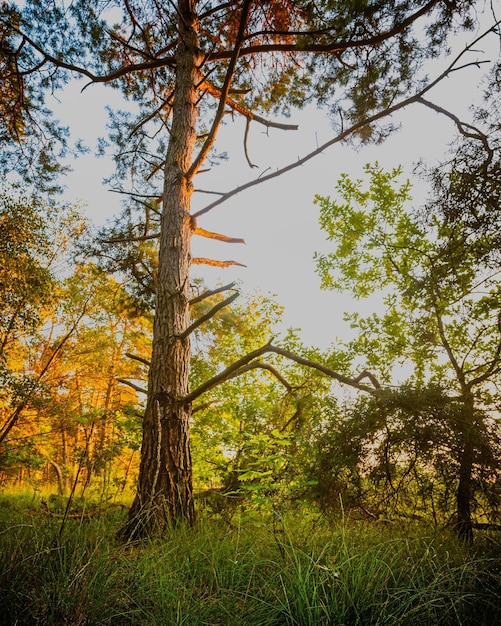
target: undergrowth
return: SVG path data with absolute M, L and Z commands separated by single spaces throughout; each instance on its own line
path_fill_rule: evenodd
M 384 527 L 343 520 L 335 523 L 317 515 L 292 513 L 275 518 L 244 517 L 230 525 L 202 514 L 196 528 L 177 527 L 160 540 L 125 546 L 114 537 L 125 517 L 122 510 L 109 509 L 99 517 L 69 518 L 61 534 L 61 518 L 51 517 L 36 503 L 10 497 L 0 501 L 0 623 L 7 625 L 121 625 L 174 626 L 220 625 L 265 626 L 389 625 L 412 626 L 465 625 L 480 626 L 501 623 L 501 541 L 495 536 L 479 535 L 473 548 L 466 549 L 447 531 L 433 532 L 424 527 Z

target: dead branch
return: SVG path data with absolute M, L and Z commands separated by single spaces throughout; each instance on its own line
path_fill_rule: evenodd
M 236 261 L 232 260 L 223 261 L 215 260 L 207 258 L 200 257 L 196 257 L 192 259 L 192 264 L 202 264 L 210 266 L 219 267 L 226 267 L 235 266 L 246 267 L 245 265 Z
M 492 32 L 499 23 L 498 21 L 494 26 L 486 30 L 456 56 L 446 69 L 418 92 L 385 109 L 378 112 L 350 126 L 309 153 L 293 162 L 266 175 L 261 175 L 223 194 L 219 198 L 192 215 L 196 218 L 208 212 L 238 194 L 254 186 L 267 182 L 299 167 L 300 167 L 332 146 L 343 141 L 363 128 L 384 118 L 388 117 L 412 104 L 417 103 L 423 96 L 455 70 L 460 59 L 468 52 L 483 38 Z
M 214 290 L 209 290 L 205 291 L 201 294 L 193 298 L 189 301 L 190 305 L 195 304 L 207 298 L 217 294 L 234 288 L 236 282 L 232 282 L 228 284 L 218 288 Z
M 248 163 L 251 168 L 257 168 L 258 166 L 252 163 L 249 156 L 248 151 L 248 145 L 247 145 L 250 126 L 250 119 L 246 119 L 246 126 L 244 136 L 244 154 L 246 159 Z
M 125 243 L 138 242 L 156 239 L 160 238 L 160 233 L 153 234 L 143 235 L 131 237 L 121 237 L 109 239 L 101 239 L 100 242 L 106 244 Z
M 290 130 L 298 130 L 298 125 L 275 122 L 262 117 L 253 112 L 241 104 L 228 97 L 226 99 L 226 105 L 230 107 L 231 110 L 238 113 L 247 119 L 248 123 L 254 121 L 268 128 L 274 128 L 287 131 Z M 207 80 L 203 84 L 205 91 L 217 99 L 221 98 L 221 90 Z
M 240 16 L 239 26 L 235 41 L 233 45 L 227 70 L 217 108 L 212 124 L 211 128 L 203 145 L 193 162 L 187 175 L 187 179 L 190 181 L 200 168 L 210 151 L 216 139 L 217 133 L 224 115 L 227 99 L 244 39 L 250 11 L 252 0 L 244 0 Z
M 467 138 L 476 139 L 482 143 L 488 155 L 489 162 L 491 161 L 494 155 L 494 150 L 490 147 L 487 136 L 476 127 L 460 120 L 457 116 L 440 106 L 433 103 L 421 97 L 416 101 L 440 114 L 444 115 L 452 120 L 457 128 L 460 134 Z
M 288 350 L 272 345 L 270 342 L 261 347 L 240 358 L 222 372 L 202 384 L 185 397 L 184 402 L 190 403 L 204 393 L 224 382 L 247 371 L 253 367 L 258 367 L 262 365 L 257 362 L 254 366 L 253 361 L 264 354 L 269 353 L 275 353 L 306 367 L 319 371 L 330 378 L 348 386 L 373 395 L 379 391 L 381 386 L 375 377 L 368 372 L 365 371 L 357 377 L 353 378 L 348 377 L 322 364 L 300 356 L 293 353 Z M 360 382 L 364 378 L 369 378 L 374 386 L 370 387 Z
M 117 382 L 124 384 L 143 394 L 147 395 L 147 390 L 137 385 L 126 379 L 116 377 Z
M 264 363 L 260 361 L 255 361 L 244 366 L 240 369 L 232 374 L 227 380 L 241 375 L 245 373 L 254 369 L 262 369 L 268 371 L 286 388 L 289 393 L 293 392 L 294 388 L 274 367 L 268 364 Z
M 141 194 L 120 189 L 112 189 L 108 190 L 114 193 L 121 194 L 129 196 L 135 199 L 142 199 L 144 198 L 154 200 L 161 204 L 164 198 L 156 194 Z
M 216 240 L 228 243 L 240 243 L 245 244 L 245 240 L 241 238 L 233 238 L 219 233 L 211 232 L 197 226 L 193 231 L 193 234 L 204 237 L 210 239 Z
M 148 368 L 151 364 L 151 362 L 150 361 L 144 358 L 129 352 L 128 352 L 124 355 L 131 359 L 138 361 L 148 366 Z
M 366 370 L 365 370 L 359 374 L 354 380 L 354 382 L 359 382 L 365 378 L 368 378 L 376 390 L 377 389 L 382 388 L 379 382 L 374 375 Z
M 344 384 L 362 391 L 373 394 L 381 387 L 375 376 L 366 371 L 362 372 L 360 375 L 354 378 L 350 378 L 324 365 L 300 356 L 280 347 L 269 345 L 267 352 L 278 354 L 307 367 L 318 370 L 327 376 Z M 375 387 L 369 387 L 359 382 L 364 378 L 369 378 Z
M 240 358 L 222 372 L 202 384 L 184 398 L 184 403 L 190 403 L 204 393 L 231 378 L 234 373 L 242 369 L 246 365 L 255 359 L 267 352 L 271 343 L 269 343 L 264 346 Z
M 192 332 L 206 321 L 212 318 L 218 311 L 232 303 L 232 302 L 241 294 L 237 291 L 225 300 L 220 302 L 211 309 L 204 315 L 203 315 L 198 319 L 193 322 L 182 334 L 178 335 L 178 338 L 182 340 L 189 336 Z

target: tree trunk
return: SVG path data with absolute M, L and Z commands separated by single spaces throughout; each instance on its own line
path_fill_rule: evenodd
M 197 134 L 197 86 L 200 81 L 199 67 L 202 59 L 198 42 L 198 24 L 195 0 L 180 0 L 178 4 L 179 24 L 179 44 L 176 53 L 176 79 L 170 138 L 166 157 L 156 296 L 152 356 L 149 372 L 147 404 L 143 421 L 143 435 L 137 492 L 122 534 L 125 539 L 130 540 L 161 533 L 169 523 L 181 521 L 194 522 L 195 516 L 192 489 L 192 470 L 190 448 L 190 428 L 191 406 L 183 403 L 189 389 L 190 345 L 189 338 L 181 336 L 190 323 L 189 282 L 191 229 L 190 204 L 193 187 L 187 175 L 192 161 Z
M 63 481 L 63 491 L 61 495 L 65 495 L 68 491 L 70 487 L 69 468 L 68 448 L 66 426 L 65 422 L 66 418 L 64 417 L 61 422 L 61 439 L 62 447 L 61 445 L 62 455 Z
M 61 468 L 55 461 L 51 460 L 49 460 L 49 464 L 53 467 L 56 473 L 58 484 L 58 495 L 63 496 L 65 492 L 64 487 L 63 474 Z
M 465 393 L 464 410 L 462 416 L 461 432 L 462 434 L 462 447 L 460 460 L 459 479 L 457 493 L 457 532 L 460 539 L 469 544 L 473 543 L 473 527 L 471 515 L 472 481 L 472 475 L 475 449 L 474 440 L 474 407 L 473 398 L 470 391 Z

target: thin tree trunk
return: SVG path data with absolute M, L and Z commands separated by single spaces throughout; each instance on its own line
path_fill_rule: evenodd
M 53 467 L 56 473 L 58 484 L 58 495 L 64 496 L 64 487 L 63 474 L 61 468 L 55 461 L 51 460 L 49 460 L 49 464 Z
M 195 518 L 192 488 L 192 468 L 189 442 L 190 432 L 191 405 L 181 402 L 189 391 L 190 339 L 180 337 L 189 325 L 189 282 L 191 229 L 190 204 L 193 187 L 187 175 L 191 164 L 197 135 L 196 122 L 197 85 L 200 81 L 199 71 L 201 56 L 198 44 L 198 26 L 195 0 L 180 0 L 178 4 L 179 18 L 179 44 L 176 54 L 176 80 L 171 133 L 166 160 L 156 296 L 152 357 L 149 372 L 147 404 L 143 421 L 143 436 L 137 493 L 121 536 L 129 540 L 161 533 L 170 522 L 186 521 L 191 524 Z
M 66 423 L 65 425 L 66 417 L 64 417 L 61 423 L 61 429 L 62 457 L 63 479 L 62 477 L 63 485 L 63 491 L 61 495 L 65 495 L 70 488 L 69 469 L 68 447 L 67 440 Z
M 457 491 L 457 532 L 460 539 L 469 544 L 473 543 L 473 527 L 471 514 L 472 484 L 472 477 L 475 447 L 474 442 L 474 407 L 473 398 L 469 390 L 465 395 L 464 408 L 462 419 L 462 448 L 460 460 L 459 479 Z

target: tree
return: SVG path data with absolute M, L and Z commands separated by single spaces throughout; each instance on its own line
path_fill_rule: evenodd
M 138 104 L 137 117 L 115 111 L 111 138 L 117 147 L 117 182 L 127 182 L 127 192 L 138 195 L 146 211 L 141 225 L 116 240 L 160 240 L 155 280 L 155 319 L 138 491 L 123 535 L 130 539 L 161 531 L 169 520 L 194 520 L 189 431 L 193 393 L 189 391 L 190 336 L 197 322 L 190 323 L 190 266 L 196 262 L 226 267 L 236 262 L 191 258 L 190 241 L 194 234 L 234 242 L 238 240 L 202 228 L 197 222 L 212 209 L 245 189 L 264 182 L 300 165 L 332 145 L 358 133 L 364 139 L 381 139 L 390 127 L 379 128 L 377 123 L 407 105 L 418 102 L 439 80 L 462 65 L 464 50 L 435 81 L 418 81 L 420 63 L 444 50 L 448 33 L 472 27 L 475 2 L 466 0 L 458 4 L 436 0 L 401 0 L 395 3 L 361 1 L 320 3 L 258 0 L 234 0 L 220 3 L 179 0 L 175 3 L 79 0 L 68 5 L 28 0 L 20 11 L 7 3 L 2 4 L 2 73 L 9 112 L 16 110 L 15 123 L 28 126 L 46 113 L 30 105 L 29 97 L 63 86 L 72 74 L 82 76 L 90 83 L 107 83 L 120 88 L 126 98 Z M 335 136 L 297 162 L 229 191 L 198 211 L 190 210 L 195 178 L 205 162 L 217 160 L 213 145 L 227 109 L 251 123 L 288 130 L 295 126 L 266 119 L 266 113 L 283 113 L 310 100 L 329 107 L 339 120 Z M 13 137 L 21 147 L 29 134 Z
M 0 428 L 0 445 L 4 442 L 23 411 L 40 390 L 43 380 L 55 357 L 77 326 L 70 329 L 67 336 L 51 347 L 42 331 L 46 316 L 56 307 L 60 282 L 58 274 L 60 270 L 59 264 L 69 255 L 72 246 L 85 230 L 85 223 L 74 209 L 53 203 L 49 206 L 42 200 L 15 188 L 4 189 L 0 199 L 0 295 L 2 306 L 0 317 L 0 375 L 2 382 L 2 399 L 7 406 Z M 30 361 L 33 345 L 40 340 L 46 347 L 35 364 L 31 361 L 31 367 L 25 368 L 26 363 Z
M 0 466 L 6 478 L 24 470 L 37 469 L 31 476 L 39 480 L 42 473 L 47 483 L 57 476 L 59 493 L 64 494 L 79 483 L 83 491 L 97 478 L 100 498 L 109 497 L 112 483 L 124 490 L 133 457 L 138 457 L 140 424 L 137 379 L 141 378 L 145 365 L 139 358 L 151 352 L 151 318 L 138 314 L 134 300 L 121 285 L 94 265 L 78 265 L 70 276 L 58 282 L 57 293 L 50 307 L 38 308 L 42 331 L 26 334 L 22 339 L 29 345 L 26 350 L 17 350 L 17 370 L 36 382 L 25 402 L 17 403 L 17 421 L 7 423 L 10 427 L 8 440 L 4 436 Z M 126 355 L 131 352 L 138 358 L 131 359 Z M 121 467 L 116 461 L 122 459 Z
M 403 410 L 397 420 L 408 419 L 414 429 L 419 427 L 428 433 L 416 448 L 423 456 L 429 453 L 428 443 L 435 435 L 449 449 L 457 470 L 456 508 L 458 534 L 465 540 L 472 541 L 472 507 L 475 485 L 474 474 L 489 464 L 496 475 L 499 471 L 497 444 L 499 434 L 494 415 L 498 401 L 496 389 L 501 371 L 501 287 L 499 279 L 499 237 L 496 231 L 479 231 L 466 222 L 446 220 L 444 214 L 453 193 L 467 194 L 471 201 L 470 208 L 486 211 L 487 194 L 474 200 L 455 171 L 449 171 L 447 193 L 432 199 L 418 216 L 405 210 L 410 197 L 409 181 L 399 184 L 400 168 L 386 173 L 377 165 L 365 167 L 370 179 L 369 184 L 343 176 L 336 187 L 339 199 L 317 198 L 320 208 L 320 222 L 334 248 L 333 252 L 317 256 L 317 265 L 324 288 L 349 289 L 359 298 L 386 289 L 385 313 L 362 317 L 356 313 L 348 317 L 359 336 L 348 345 L 352 357 L 365 360 L 364 365 L 379 375 L 381 382 L 390 383 L 399 368 L 410 369 L 410 386 L 421 391 L 421 400 L 409 392 L 401 397 L 379 395 L 380 406 L 390 411 Z M 427 413 L 446 426 L 441 435 L 439 425 L 426 424 Z M 497 166 L 491 178 L 494 189 L 500 184 Z M 424 390 L 437 385 L 443 390 L 442 394 Z M 432 407 L 423 399 L 427 396 L 435 398 L 436 406 Z M 453 443 L 445 438 L 450 428 L 453 433 Z M 375 410 L 370 419 L 382 422 Z M 403 438 L 410 440 L 409 430 Z M 484 452 L 492 445 L 490 455 Z
M 144 365 L 141 361 L 128 358 L 126 354 L 148 355 L 150 350 L 151 320 L 137 313 L 134 301 L 121 285 L 94 265 L 76 266 L 74 274 L 66 279 L 54 322 L 59 332 L 66 327 L 72 327 L 85 301 L 85 314 L 72 337 L 66 344 L 46 382 L 49 399 L 44 408 L 48 414 L 53 431 L 58 438 L 53 459 L 61 464 L 63 477 L 67 483 L 66 466 L 70 467 L 79 454 L 83 455 L 81 477 L 84 481 L 84 488 L 90 485 L 95 474 L 100 477 L 101 498 L 109 494 L 113 460 L 119 457 L 124 448 L 136 449 L 135 433 L 141 424 L 137 412 L 137 386 L 130 382 L 141 377 Z M 72 435 L 73 445 L 67 442 Z M 125 388 L 120 381 L 129 383 Z

